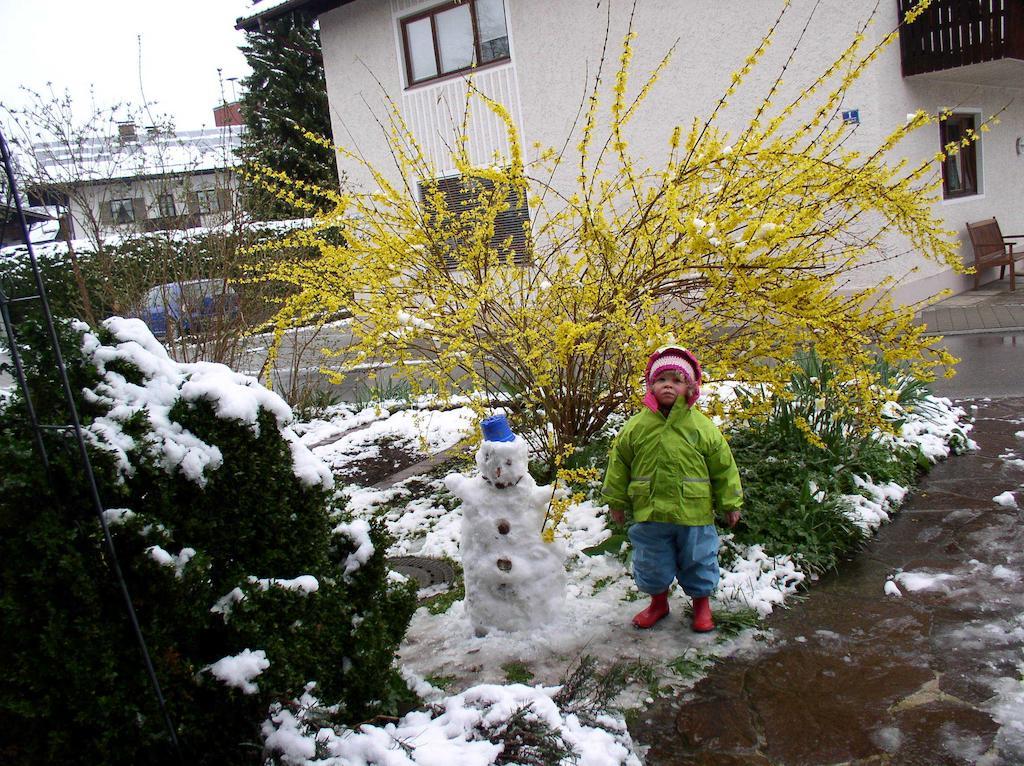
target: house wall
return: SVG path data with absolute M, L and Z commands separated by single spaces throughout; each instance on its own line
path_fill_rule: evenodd
M 946 227 L 954 232 L 961 242 L 960 254 L 964 264 L 973 264 L 973 256 L 965 228 L 967 222 L 996 217 L 1004 233 L 1024 233 L 1024 154 L 1017 154 L 1016 141 L 1024 135 L 1024 67 L 1003 69 L 997 77 L 981 78 L 998 81 L 999 85 L 962 82 L 965 76 L 961 70 L 950 70 L 907 78 L 887 76 L 889 72 L 900 73 L 899 46 L 893 45 L 882 56 L 874 79 L 878 93 L 879 121 L 891 128 L 917 108 L 933 113 L 945 109 L 977 113 L 981 122 L 998 115 L 999 124 L 993 124 L 978 144 L 979 194 L 950 200 L 939 200 L 934 207 L 935 213 L 944 219 Z M 963 275 L 929 262 L 919 256 L 906 259 L 900 265 L 905 272 L 910 266 L 921 266 L 919 273 L 910 275 L 895 296 L 903 302 L 916 302 L 946 289 L 958 293 L 973 288 L 973 275 Z M 930 126 L 913 134 L 903 143 L 902 152 L 914 162 L 925 161 L 941 149 L 938 126 Z M 992 269 L 980 275 L 982 283 L 998 277 L 998 269 Z M 934 162 L 934 178 L 942 179 L 939 164 Z
M 386 100 L 396 104 L 440 176 L 453 172 L 444 150 L 454 134 L 453 124 L 461 119 L 465 90 L 463 77 L 405 89 L 398 19 L 439 3 L 404 0 L 358 0 L 319 17 L 335 140 L 356 150 L 399 181 L 380 123 L 387 124 Z M 600 65 L 606 83 L 600 91 L 608 102 L 631 4 L 618 0 L 600 4 L 545 0 L 505 0 L 512 61 L 477 72 L 476 86 L 503 102 L 520 128 L 528 159 L 537 156 L 533 143 L 560 148 L 575 129 L 569 152 L 579 139 L 579 112 Z M 633 153 L 655 166 L 664 155 L 672 128 L 708 116 L 746 56 L 754 50 L 783 7 L 781 1 L 717 0 L 713 5 L 697 0 L 643 0 L 637 7 L 632 27 L 637 34 L 629 93 L 637 93 L 645 76 L 675 44 L 674 55 L 627 133 Z M 999 87 L 955 84 L 926 75 L 905 80 L 900 73 L 899 43 L 890 44 L 851 90 L 843 109 L 859 109 L 861 121 L 845 148 L 871 149 L 918 108 L 933 112 L 944 105 L 974 108 L 985 118 L 1012 101 L 999 127 L 984 136 L 979 158 L 984 194 L 961 201 L 937 203 L 936 211 L 952 229 L 962 233 L 964 221 L 997 216 L 1006 231 L 1023 231 L 1024 159 L 1014 153 L 1015 137 L 1024 134 L 1022 83 L 1007 78 Z M 795 0 L 779 24 L 773 45 L 719 117 L 718 126 L 734 133 L 747 124 L 772 81 L 783 73 L 775 104 L 788 103 L 834 60 L 868 18 L 875 0 Z M 890 273 L 902 279 L 896 294 L 901 301 L 913 301 L 947 287 L 960 292 L 972 281 L 911 252 L 897 260 L 867 265 L 855 273 L 852 287 L 871 286 Z M 472 160 L 483 164 L 508 148 L 499 124 L 477 103 L 470 126 Z M 917 132 L 899 150 L 913 163 L 926 161 L 939 150 L 938 127 L 932 125 Z M 865 30 L 869 47 L 897 24 L 896 2 L 882 1 L 877 19 Z M 338 164 L 352 182 L 370 185 L 371 176 L 342 159 Z M 569 164 L 552 181 L 562 189 L 571 188 L 577 170 Z M 894 251 L 907 250 L 907 243 L 892 241 Z M 807 116 L 806 110 L 795 115 L 797 122 Z
M 238 211 L 238 177 L 230 171 L 207 172 L 91 184 L 80 189 L 71 202 L 75 238 L 94 239 L 98 225 L 100 238 L 128 231 L 137 233 L 156 229 L 217 226 L 229 222 Z M 115 199 L 130 199 L 142 201 L 135 205 L 136 220 L 131 224 L 119 224 L 108 220 L 103 210 Z M 158 221 L 161 217 L 157 198 L 165 194 L 173 196 L 177 220 Z M 214 192 L 219 210 L 206 213 L 200 212 L 195 195 L 200 190 Z

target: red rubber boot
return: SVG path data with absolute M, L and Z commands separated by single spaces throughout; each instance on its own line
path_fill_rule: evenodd
M 693 614 L 692 629 L 696 632 L 709 632 L 714 630 L 714 624 L 712 618 L 709 600 L 709 597 L 697 597 L 692 599 L 693 607 Z
M 663 618 L 669 614 L 668 595 L 668 590 L 663 593 L 652 595 L 650 605 L 633 617 L 633 625 L 638 628 L 645 629 L 649 629 Z

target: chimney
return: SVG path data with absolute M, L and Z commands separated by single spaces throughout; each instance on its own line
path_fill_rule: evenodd
M 118 123 L 118 128 L 119 138 L 122 143 L 133 143 L 137 141 L 136 125 L 131 121 Z
M 221 106 L 214 109 L 214 118 L 216 127 L 234 126 L 240 126 L 244 124 L 239 102 L 235 102 L 225 103 Z

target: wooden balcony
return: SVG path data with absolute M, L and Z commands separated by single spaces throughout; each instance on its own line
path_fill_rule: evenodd
M 900 33 L 902 72 L 904 77 L 958 69 L 962 81 L 981 84 L 1018 86 L 1024 77 L 1024 0 L 933 0 L 928 9 L 911 24 L 902 27 Z M 900 18 L 910 9 L 917 5 L 918 0 L 897 0 Z

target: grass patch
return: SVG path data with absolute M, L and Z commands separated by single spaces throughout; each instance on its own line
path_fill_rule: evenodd
M 384 383 L 378 379 L 373 380 L 372 383 L 365 383 L 355 392 L 355 396 L 351 404 L 358 412 L 370 406 L 398 402 L 407 406 L 411 404 L 413 399 L 411 384 L 407 381 L 388 378 Z
M 688 649 L 683 654 L 668 662 L 666 666 L 682 679 L 689 679 L 704 675 L 707 670 L 715 663 L 713 659 L 696 650 Z
M 463 571 L 460 563 L 446 558 L 445 560 L 453 567 L 454 577 L 449 590 L 425 600 L 422 604 L 432 616 L 446 613 L 453 603 L 465 599 L 465 587 Z
M 596 657 L 585 655 L 566 671 L 559 683 L 560 689 L 552 698 L 563 712 L 576 714 L 587 725 L 596 725 L 596 717 L 609 710 L 614 710 L 613 701 L 629 684 L 637 684 L 645 688 L 651 697 L 660 696 L 662 692 L 659 669 L 653 662 L 639 658 L 635 660 L 620 660 L 605 669 L 599 669 Z
M 606 576 L 595 581 L 592 587 L 592 594 L 596 595 L 617 579 L 615 576 Z
M 534 675 L 524 663 L 517 661 L 509 661 L 500 666 L 504 672 L 506 680 L 510 683 L 514 683 L 527 684 L 533 680 Z
M 424 678 L 425 682 L 436 688 L 446 691 L 451 688 L 455 681 L 455 676 L 447 675 L 429 675 Z
M 748 607 L 735 610 L 715 610 L 714 619 L 718 639 L 725 640 L 736 636 L 745 630 L 759 627 L 761 623 L 760 614 L 755 610 Z

